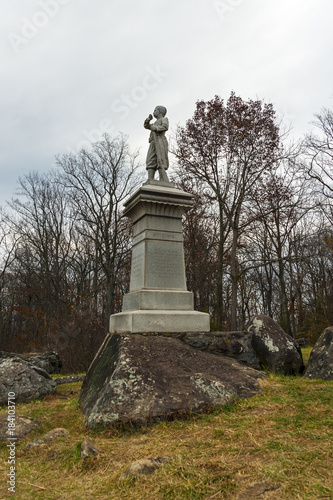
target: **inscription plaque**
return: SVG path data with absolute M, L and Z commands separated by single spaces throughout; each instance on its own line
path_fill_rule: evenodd
M 130 283 L 130 290 L 137 290 L 144 287 L 145 262 L 145 242 L 143 241 L 138 244 L 132 248 L 131 274 Z
M 183 246 L 181 242 L 164 241 L 156 240 L 148 240 L 146 243 L 146 287 L 149 288 L 186 290 L 184 269 Z

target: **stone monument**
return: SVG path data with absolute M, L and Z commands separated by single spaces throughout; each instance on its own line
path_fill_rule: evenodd
M 202 412 L 215 406 L 221 406 L 239 397 L 250 397 L 260 391 L 261 373 L 238 363 L 234 360 L 198 350 L 183 343 L 178 332 L 197 332 L 202 336 L 209 331 L 209 314 L 193 311 L 193 294 L 186 289 L 182 226 L 182 214 L 192 206 L 193 196 L 174 187 L 167 177 L 168 159 L 165 131 L 169 128 L 165 108 L 159 105 L 153 113 L 157 121 L 150 125 L 151 114 L 144 123 L 144 128 L 151 130 L 149 151 L 147 157 L 148 181 L 126 202 L 124 214 L 132 219 L 134 235 L 133 239 L 130 290 L 123 299 L 123 312 L 110 316 L 110 330 L 90 366 L 82 385 L 80 396 L 80 404 L 85 417 L 85 424 L 90 428 L 130 425 L 131 427 L 190 413 Z M 157 170 L 159 174 L 159 180 L 153 179 Z
M 152 114 L 144 121 L 144 128 L 151 130 L 146 166 L 148 173 L 148 180 L 125 204 L 124 214 L 133 220 L 133 237 L 130 288 L 130 292 L 123 297 L 123 311 L 110 317 L 110 333 L 183 332 L 206 332 L 210 330 L 209 314 L 193 311 L 193 293 L 187 291 L 185 273 L 182 225 L 182 215 L 193 205 L 193 196 L 176 188 L 169 180 L 166 171 L 169 164 L 165 133 L 168 128 L 168 121 L 165 107 L 159 106 L 154 109 L 155 122 L 151 125 Z M 159 180 L 154 180 L 155 171 L 159 171 Z

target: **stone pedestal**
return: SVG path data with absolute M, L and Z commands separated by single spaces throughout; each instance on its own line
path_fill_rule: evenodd
M 172 183 L 165 183 L 158 181 L 149 181 L 144 185 L 126 202 L 124 213 L 133 220 L 133 237 L 130 292 L 124 296 L 122 313 L 115 314 L 110 317 L 110 333 L 176 332 L 206 332 L 210 330 L 209 315 L 193 310 L 193 293 L 187 291 L 185 273 L 182 226 L 182 216 L 186 210 L 190 209 L 193 203 L 191 195 L 175 188 Z

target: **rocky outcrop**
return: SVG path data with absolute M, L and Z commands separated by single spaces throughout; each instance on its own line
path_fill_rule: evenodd
M 230 357 L 246 365 L 258 370 L 261 370 L 260 360 L 253 348 L 251 342 L 251 336 L 248 331 L 241 331 L 239 332 L 221 332 L 199 333 L 187 333 L 181 337 L 181 340 L 192 347 L 211 353 Z
M 333 380 L 333 326 L 327 328 L 323 331 L 311 352 L 309 359 L 307 368 L 304 376 L 315 379 Z
M 88 371 L 80 392 L 80 402 L 85 418 L 86 425 L 91 428 L 102 426 L 125 425 L 139 425 L 151 421 L 166 419 L 189 412 L 201 412 L 212 407 L 221 406 L 237 398 L 253 396 L 260 391 L 260 381 L 263 376 L 260 372 L 244 366 L 229 358 L 206 353 L 184 344 L 178 339 L 159 336 L 146 336 L 138 334 L 115 334 L 107 336 Z
M 260 359 L 261 365 L 271 371 L 281 373 L 287 375 L 294 375 L 302 373 L 304 370 L 303 360 L 301 350 L 296 341 L 284 332 L 282 328 L 270 317 L 263 315 L 257 315 L 250 323 L 247 328 L 248 332 L 252 334 L 252 338 L 251 343 L 254 350 Z
M 58 353 L 54 352 L 45 353 L 41 354 L 24 354 L 8 353 L 0 350 L 0 362 L 4 359 L 9 359 L 18 358 L 22 360 L 26 361 L 44 370 L 50 374 L 56 373 L 60 373 L 62 364 Z
M 6 358 L 0 360 L 0 405 L 8 402 L 8 393 L 15 393 L 15 402 L 25 402 L 45 397 L 46 395 L 55 393 L 56 388 L 56 384 L 51 378 L 49 374 L 44 370 L 30 363 L 19 358 Z

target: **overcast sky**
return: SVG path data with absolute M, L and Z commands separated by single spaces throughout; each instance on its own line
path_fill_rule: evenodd
M 120 131 L 126 134 L 133 149 L 141 147 L 143 163 L 147 150 L 148 133 L 143 128 L 143 121 L 158 103 L 167 107 L 171 130 L 193 115 L 196 100 L 211 100 L 216 94 L 227 100 L 232 90 L 246 100 L 259 98 L 272 103 L 279 114 L 285 116 L 285 122 L 293 124 L 293 137 L 298 138 L 313 127 L 309 123 L 322 107 L 333 107 L 333 28 L 333 0 L 68 0 L 0 0 L 0 105 L 1 109 L 0 122 L 0 204 L 14 195 L 18 177 L 33 170 L 46 171 L 54 167 L 54 155 L 77 151 L 91 141 L 98 140 L 104 131 L 114 135 Z

